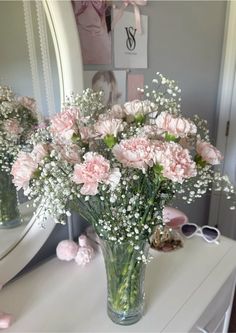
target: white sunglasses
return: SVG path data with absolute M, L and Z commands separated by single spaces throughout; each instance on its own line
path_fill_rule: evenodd
M 220 236 L 220 232 L 217 228 L 209 226 L 204 226 L 200 227 L 197 225 L 193 223 L 185 223 L 187 224 L 183 224 L 180 229 L 181 229 L 182 234 L 187 238 L 190 238 L 196 235 L 201 237 L 209 243 L 212 243 L 219 244 L 218 240 Z

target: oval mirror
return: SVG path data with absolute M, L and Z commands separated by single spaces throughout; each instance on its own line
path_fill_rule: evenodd
M 71 3 L 69 0 L 62 1 L 58 0 L 26 1 L 0 1 L 0 43 L 1 47 L 0 58 L 0 85 L 6 85 L 12 88 L 16 95 L 33 97 L 36 101 L 38 118 L 49 117 L 60 111 L 60 107 L 67 96 L 74 92 L 81 92 L 83 87 L 82 72 L 82 61 L 78 34 Z M 19 209 L 21 214 L 22 222 L 19 226 L 12 228 L 0 228 L 0 284 L 4 284 L 20 272 L 39 250 L 48 238 L 55 225 L 54 221 L 50 218 L 43 224 L 37 216 L 41 207 L 34 208 L 23 196 L 19 194 Z

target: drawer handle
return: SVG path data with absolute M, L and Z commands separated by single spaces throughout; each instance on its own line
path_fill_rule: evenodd
M 203 328 L 199 327 L 196 328 L 200 331 L 198 332 L 205 333 L 209 333 L 209 331 Z

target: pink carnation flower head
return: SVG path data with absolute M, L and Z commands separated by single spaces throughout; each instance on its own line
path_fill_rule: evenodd
M 77 129 L 77 122 L 79 118 L 79 110 L 76 108 L 69 108 L 67 109 L 53 117 L 51 121 L 50 131 L 57 136 L 63 138 L 67 140 L 71 139 L 74 133 L 76 133 Z
M 193 177 L 197 175 L 196 164 L 191 158 L 188 150 L 182 148 L 179 144 L 172 142 L 162 142 L 158 141 L 155 146 L 154 144 L 153 151 L 153 160 L 155 164 L 160 164 L 163 168 L 163 176 L 175 182 L 182 183 L 186 179 Z
M 196 134 L 197 130 L 196 126 L 193 122 L 181 117 L 175 117 L 169 113 L 167 112 L 161 112 L 161 114 L 153 121 L 156 126 L 161 130 L 177 137 L 185 137 L 188 135 L 192 135 Z
M 54 148 L 57 151 L 61 157 L 63 159 L 72 164 L 80 163 L 81 161 L 79 150 L 79 147 L 75 144 L 68 144 L 63 145 L 55 145 Z
M 109 114 L 110 114 L 111 117 L 115 119 L 124 119 L 125 115 L 124 109 L 118 104 L 114 105 L 113 105 Z
M 122 131 L 124 128 L 124 124 L 122 120 L 118 119 L 109 119 L 107 120 L 99 121 L 95 124 L 94 129 L 95 127 L 95 132 L 102 138 L 103 138 L 107 135 L 112 135 L 115 137 L 117 137 L 118 132 Z
M 25 192 L 28 188 L 30 179 L 31 179 L 33 174 L 37 168 L 38 164 L 29 153 L 21 152 L 20 152 L 17 159 L 14 163 L 12 167 L 11 173 L 13 176 L 13 182 L 17 188 L 18 191 L 21 188 L 23 188 Z
M 36 162 L 39 163 L 42 161 L 45 156 L 47 156 L 48 153 L 47 146 L 46 144 L 40 144 L 36 145 L 31 153 L 31 155 Z
M 4 130 L 6 131 L 7 135 L 17 136 L 21 133 L 23 132 L 23 128 L 20 125 L 19 121 L 16 119 L 8 119 L 4 121 Z
M 123 108 L 118 104 L 112 106 L 111 110 L 108 111 L 108 112 L 100 114 L 98 118 L 99 121 L 105 120 L 118 119 L 124 119 L 126 115 Z
M 143 126 L 139 129 L 138 136 L 143 137 L 150 139 L 162 139 L 162 135 L 163 131 L 158 128 L 157 126 L 153 125 L 147 125 Z
M 90 125 L 90 127 L 88 126 L 82 126 L 84 127 L 80 127 L 79 130 L 80 136 L 82 141 L 87 142 L 95 136 L 93 129 Z
M 20 96 L 18 99 L 18 100 L 22 106 L 23 105 L 26 108 L 36 113 L 36 103 L 35 99 L 25 96 Z
M 146 101 L 134 100 L 133 101 L 125 103 L 124 106 L 124 112 L 127 114 L 125 115 L 136 117 L 134 116 L 140 115 L 144 115 L 151 112 L 152 110 L 150 101 Z
M 219 150 L 209 143 L 204 141 L 199 140 L 198 142 L 197 140 L 196 149 L 197 153 L 201 156 L 203 160 L 212 165 L 216 165 L 220 164 L 223 157 Z
M 109 161 L 102 156 L 96 153 L 89 152 L 84 155 L 84 163 L 75 165 L 74 170 L 73 176 L 72 180 L 77 184 L 83 184 L 83 185 L 80 191 L 82 195 L 96 195 L 98 192 L 98 183 L 104 182 L 108 180 L 110 175 L 110 165 Z
M 118 144 L 116 144 L 112 150 L 113 153 L 117 160 L 127 167 L 135 168 L 143 170 L 144 173 L 148 166 L 152 166 L 152 156 L 151 143 L 148 139 L 140 137 L 136 137 L 138 138 L 133 138 L 125 140 L 123 140 Z

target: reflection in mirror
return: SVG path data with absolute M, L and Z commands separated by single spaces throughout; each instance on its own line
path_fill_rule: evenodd
M 4 100 L 3 96 L 9 89 L 0 89 L 0 179 L 0 260 L 6 256 L 21 240 L 31 227 L 34 208 L 32 202 L 27 201 L 26 197 L 19 191 L 16 198 L 15 189 L 11 182 L 10 169 L 18 150 L 23 147 L 27 152 L 27 140 L 32 128 L 36 126 L 38 121 L 42 121 L 60 110 L 60 98 L 58 73 L 53 44 L 42 5 L 41 1 L 0 1 L 0 43 L 1 47 L 0 58 L 0 87 L 7 86 L 12 89 L 12 96 Z M 32 100 L 24 97 L 34 98 L 36 102 L 34 110 L 23 102 Z

